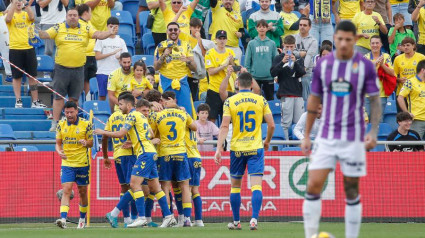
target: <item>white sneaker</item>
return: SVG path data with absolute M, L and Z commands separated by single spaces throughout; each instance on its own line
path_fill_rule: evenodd
M 193 224 L 194 227 L 204 227 L 205 226 L 202 220 L 195 220 Z
M 32 102 L 31 107 L 32 108 L 47 108 L 47 106 L 42 103 L 41 102 L 39 99 L 37 100 Z
M 184 215 L 178 215 L 177 225 L 176 223 L 175 227 L 182 227 L 184 226 L 184 222 L 185 220 Z
M 81 218 L 80 217 L 78 224 L 77 229 L 84 229 L 86 225 L 85 223 L 85 219 Z
M 256 230 L 258 229 L 258 225 L 257 220 L 258 219 L 252 218 L 250 222 L 250 230 Z
M 58 122 L 54 120 L 52 120 L 51 128 L 48 130 L 51 132 L 55 132 L 56 130 L 56 129 Z
M 23 108 L 23 103 L 21 98 L 20 98 L 16 100 L 15 104 L 15 108 Z
M 161 224 L 160 228 L 164 228 L 171 227 L 175 226 L 177 223 L 177 222 L 174 217 L 173 215 L 169 215 L 167 216 L 163 219 L 163 223 Z
M 147 221 L 146 218 L 139 217 L 132 223 L 127 225 L 127 228 L 131 228 L 142 227 L 147 225 Z
M 241 226 L 240 222 L 232 222 L 230 223 L 229 223 L 227 227 L 228 227 L 229 230 L 240 230 L 242 229 Z
M 56 221 L 56 225 L 61 228 L 63 229 L 67 228 L 66 221 L 66 219 L 62 218 L 61 219 L 57 219 Z

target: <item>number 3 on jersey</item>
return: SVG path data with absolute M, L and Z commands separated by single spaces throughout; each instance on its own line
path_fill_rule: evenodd
M 171 141 L 174 141 L 177 137 L 177 132 L 175 126 L 176 128 L 176 122 L 172 121 L 170 121 L 166 123 L 166 125 L 170 125 L 171 127 L 169 132 L 171 133 L 166 137 Z
M 256 124 L 256 123 L 255 119 L 250 116 L 255 115 L 255 112 L 253 111 L 247 111 L 246 110 L 245 115 L 243 111 L 239 111 L 237 114 L 240 118 L 240 132 L 245 132 L 243 131 L 250 132 L 254 131 Z

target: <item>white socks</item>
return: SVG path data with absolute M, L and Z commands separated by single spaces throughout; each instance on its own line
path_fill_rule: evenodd
M 359 235 L 362 217 L 362 205 L 360 202 L 360 197 L 359 195 L 356 199 L 352 200 L 346 200 L 345 213 L 345 230 L 346 238 L 357 238 Z
M 113 207 L 115 208 L 111 211 L 111 216 L 116 217 L 118 217 L 119 213 L 120 215 L 120 211 L 117 207 Z
M 305 232 L 305 237 L 307 238 L 311 238 L 313 235 L 318 233 L 319 225 L 321 214 L 322 202 L 320 198 L 320 196 L 313 198 L 308 199 L 308 195 L 306 195 L 306 199 L 304 200 L 303 207 L 304 228 Z M 310 200 L 313 199 L 315 200 Z

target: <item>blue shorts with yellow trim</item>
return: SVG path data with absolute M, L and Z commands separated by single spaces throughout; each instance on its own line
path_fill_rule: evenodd
M 122 165 L 121 158 L 116 158 L 114 162 L 115 164 L 115 168 L 118 180 L 121 185 L 124 184 L 126 184 L 125 176 L 124 175 Z
M 131 174 L 133 176 L 137 176 L 142 177 L 149 180 L 152 179 L 158 178 L 158 174 L 157 165 L 155 160 L 157 159 L 157 153 L 147 152 L 144 153 L 138 156 L 137 160 L 133 167 Z
M 246 167 L 248 166 L 248 174 L 252 176 L 262 176 L 264 172 L 264 149 L 257 149 L 259 150 L 247 151 L 230 151 L 230 171 L 231 177 L 237 179 L 241 179 L 245 172 Z
M 185 152 L 180 154 L 170 155 L 159 157 L 158 169 L 159 173 L 159 181 L 183 181 L 187 180 L 191 178 L 187 155 Z
M 200 186 L 200 178 L 202 163 L 200 158 L 188 158 L 189 163 L 189 167 L 191 176 L 189 183 L 190 186 Z
M 121 160 L 121 168 L 123 172 L 125 183 L 125 184 L 129 184 L 130 183 L 131 175 L 133 174 L 131 174 L 133 167 L 137 160 L 137 156 L 135 155 L 132 155 L 128 156 L 122 156 L 118 158 Z
M 61 166 L 61 183 L 75 182 L 78 186 L 84 186 L 89 185 L 89 176 L 90 166 L 80 167 L 75 167 Z

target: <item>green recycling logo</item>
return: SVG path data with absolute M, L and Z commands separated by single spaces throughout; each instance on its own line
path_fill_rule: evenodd
M 307 188 L 308 174 L 308 165 L 309 159 L 307 158 L 302 158 L 294 163 L 291 167 L 288 176 L 289 184 L 293 192 L 302 197 L 304 197 Z M 299 173 L 301 171 L 299 171 L 305 163 L 307 164 L 305 167 L 304 171 L 302 171 L 302 175 L 299 179 L 295 178 L 295 174 Z M 323 187 L 322 192 L 326 190 L 328 184 L 328 180 L 327 178 Z

